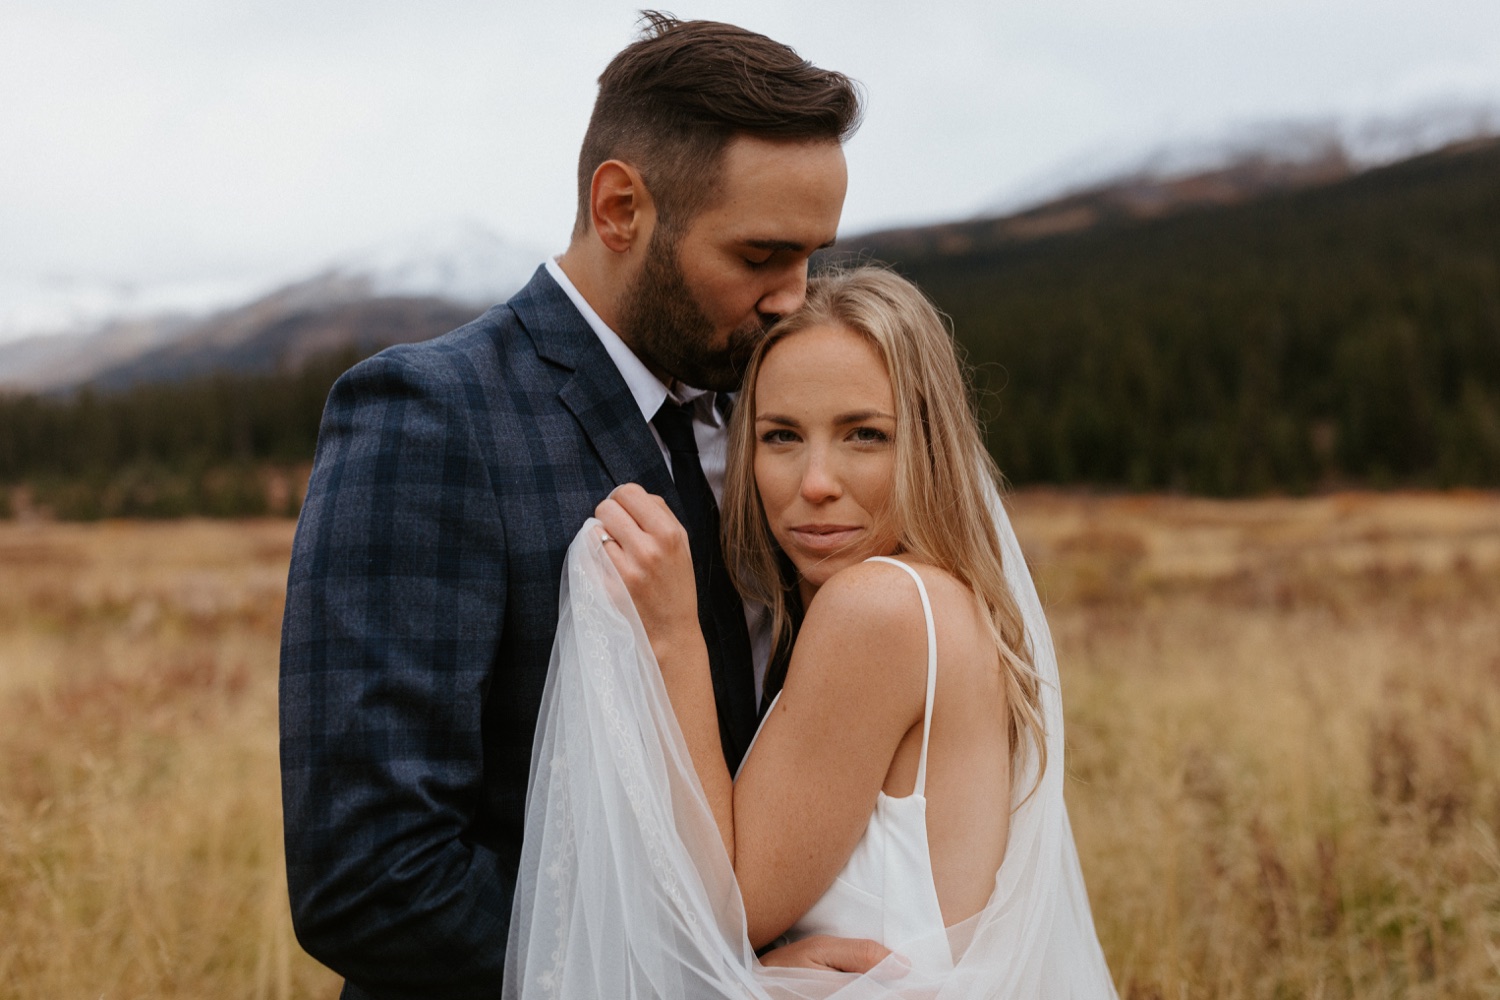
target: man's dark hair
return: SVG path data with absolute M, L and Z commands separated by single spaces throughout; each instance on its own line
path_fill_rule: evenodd
M 708 203 L 718 184 L 723 148 L 741 133 L 769 140 L 843 142 L 857 130 L 861 109 L 857 84 L 842 73 L 820 69 L 783 44 L 737 26 L 711 21 L 682 21 L 662 12 L 643 10 L 644 34 L 612 60 L 599 79 L 599 92 L 583 142 L 578 167 L 579 204 L 574 234 L 585 233 L 590 223 L 590 195 L 593 173 L 606 160 L 621 159 L 639 170 L 654 201 L 660 224 L 670 232 L 684 226 Z

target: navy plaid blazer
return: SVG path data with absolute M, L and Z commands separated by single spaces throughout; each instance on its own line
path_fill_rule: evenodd
M 596 505 L 619 483 L 638 482 L 683 514 L 660 449 L 607 351 L 543 267 L 520 293 L 467 325 L 432 341 L 393 347 L 357 365 L 337 381 L 326 404 L 308 495 L 298 524 L 289 577 L 280 662 L 281 757 L 287 868 L 294 927 L 303 948 L 346 978 L 344 997 L 480 997 L 499 992 L 520 846 L 532 744 L 557 618 L 559 585 L 567 546 Z M 753 680 L 714 671 L 726 757 L 738 761 L 754 732 Z

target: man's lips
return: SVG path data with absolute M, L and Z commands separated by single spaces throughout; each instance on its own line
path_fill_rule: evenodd
M 831 553 L 848 545 L 863 529 L 859 526 L 839 524 L 808 524 L 791 527 L 790 533 L 796 540 L 799 546 L 808 551 L 818 553 Z

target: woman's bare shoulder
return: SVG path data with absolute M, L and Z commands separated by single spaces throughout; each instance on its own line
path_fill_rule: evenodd
M 809 606 L 798 637 L 799 650 L 838 654 L 835 661 L 855 666 L 867 677 L 872 668 L 920 678 L 925 672 L 926 626 L 922 606 L 910 576 L 897 567 L 877 561 L 868 561 L 845 568 L 831 577 L 818 591 Z M 827 655 L 818 655 L 819 663 L 836 662 Z
M 882 559 L 871 559 L 851 566 L 834 575 L 819 592 L 818 598 L 828 595 L 830 603 L 838 602 L 842 610 L 852 611 L 861 606 L 877 609 L 880 613 L 899 612 L 901 606 L 908 605 L 916 609 L 917 621 L 921 620 L 921 604 L 911 577 L 906 571 Z M 969 602 L 973 600 L 973 590 L 954 574 L 932 563 L 904 556 L 891 558 L 918 573 L 936 612 L 941 605 L 953 602 Z
M 842 621 L 849 630 L 858 630 L 872 642 L 893 642 L 925 652 L 926 627 L 921 601 L 910 575 L 904 570 L 881 560 L 871 560 L 851 566 L 834 575 L 819 592 L 808 612 L 808 623 L 820 628 Z M 953 640 L 968 637 L 985 646 L 991 641 L 984 614 L 971 587 L 953 573 L 934 564 L 903 556 L 898 561 L 918 574 L 929 599 L 938 635 Z
M 904 570 L 885 561 L 872 559 L 852 565 L 834 574 L 819 590 L 808 609 L 806 625 L 833 619 L 857 622 L 864 626 L 880 629 L 886 624 L 897 630 L 923 623 L 921 603 L 910 575 Z M 906 563 L 922 574 L 925 583 L 929 574 L 942 572 L 920 564 Z
M 921 600 L 911 576 L 903 569 L 881 560 L 870 560 L 847 567 L 834 575 L 821 587 L 808 608 L 801 634 L 803 638 L 828 637 L 851 649 L 896 654 L 881 658 L 908 664 L 916 653 L 919 672 L 925 671 L 927 628 Z M 902 557 L 901 562 L 919 575 L 929 596 L 938 630 L 946 633 L 958 623 L 971 621 L 974 596 L 969 587 L 948 571 L 931 564 Z

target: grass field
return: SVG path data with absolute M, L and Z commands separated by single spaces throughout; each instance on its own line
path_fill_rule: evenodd
M 1165 498 L 1090 498 L 1027 492 L 1015 498 L 1016 522 L 1047 601 L 1061 661 L 1068 726 L 1070 806 L 1099 930 L 1122 996 L 1138 1000 L 1189 997 L 1500 997 L 1500 497 L 1492 494 L 1351 496 L 1227 503 Z M 283 886 L 276 751 L 276 652 L 290 523 L 263 522 L 0 524 L 0 998 L 336 997 L 339 980 L 299 951 L 290 929 Z

